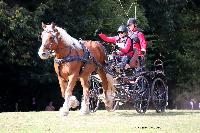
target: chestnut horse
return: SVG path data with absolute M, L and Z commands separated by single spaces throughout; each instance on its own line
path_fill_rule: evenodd
M 65 30 L 56 26 L 53 22 L 49 25 L 42 23 L 43 31 L 41 35 L 42 40 L 42 44 L 39 49 L 38 53 L 41 59 L 47 59 L 52 57 L 52 53 L 54 53 L 54 67 L 57 74 L 61 90 L 62 95 L 65 100 L 63 106 L 60 110 L 60 113 L 65 116 L 69 114 L 69 108 L 78 106 L 78 102 L 74 96 L 72 96 L 72 93 L 77 80 L 79 78 L 83 89 L 83 100 L 82 98 L 80 113 L 83 114 L 89 114 L 89 85 L 88 80 L 90 75 L 93 71 L 97 71 L 97 72 L 100 77 L 102 81 L 103 87 L 104 100 L 105 106 L 108 111 L 112 108 L 112 103 L 111 89 L 108 88 L 108 83 L 105 71 L 104 71 L 103 67 L 106 57 L 103 46 L 99 43 L 94 41 L 84 41 L 81 43 L 77 40 L 69 35 Z

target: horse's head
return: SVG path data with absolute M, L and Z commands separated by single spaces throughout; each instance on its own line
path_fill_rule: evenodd
M 38 55 L 39 55 L 41 59 L 47 59 L 53 56 L 52 54 L 54 50 L 58 47 L 59 33 L 57 29 L 55 28 L 55 24 L 53 23 L 49 24 L 51 25 L 47 25 L 43 23 L 42 24 L 43 31 L 41 35 L 42 43 L 41 47 L 39 48 Z

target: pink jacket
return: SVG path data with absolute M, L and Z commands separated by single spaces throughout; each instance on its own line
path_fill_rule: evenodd
M 147 43 L 146 41 L 143 33 L 139 32 L 138 35 L 138 37 L 140 41 L 141 49 L 145 49 L 146 51 Z
M 130 38 L 128 36 L 127 39 L 125 43 L 125 47 L 123 48 L 119 48 L 119 52 L 120 50 L 123 54 L 120 55 L 124 55 L 128 53 L 130 56 L 133 56 L 134 52 L 132 51 L 129 52 L 130 46 L 131 48 L 131 43 L 132 43 Z M 99 34 L 99 37 L 103 40 L 110 43 L 117 43 L 118 39 L 120 42 L 120 40 L 119 36 L 109 37 L 108 37 L 104 34 L 100 33 L 102 34 Z
M 130 38 L 132 38 L 131 35 L 132 34 L 134 33 L 132 32 L 138 32 L 137 34 L 138 40 L 139 38 L 140 43 L 134 43 L 134 47 L 136 47 L 139 51 L 139 55 L 142 55 L 141 49 L 142 49 L 146 50 L 147 44 L 147 43 L 145 39 L 144 34 L 141 32 L 139 32 L 136 30 L 135 31 L 129 30 L 129 34 Z

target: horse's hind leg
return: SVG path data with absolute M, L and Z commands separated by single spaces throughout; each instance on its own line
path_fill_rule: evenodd
M 85 115 L 90 113 L 89 110 L 89 87 L 88 80 L 88 76 L 86 76 L 82 77 L 84 76 L 80 77 L 80 81 L 83 88 L 83 98 L 81 103 L 81 107 L 80 111 L 81 115 Z
M 112 110 L 113 102 L 112 90 L 111 87 L 108 86 L 108 82 L 105 71 L 103 69 L 99 69 L 97 72 L 100 77 L 102 81 L 102 85 L 104 94 L 105 96 L 104 97 L 104 101 L 106 109 L 107 110 L 109 111 Z
M 72 95 L 73 90 L 77 80 L 77 76 L 72 75 L 67 79 L 69 79 L 68 82 L 65 92 L 65 97 L 64 95 L 65 102 L 64 100 L 63 106 L 60 110 L 61 115 L 66 116 L 68 115 L 69 111 L 69 110 L 72 106 L 74 109 L 77 105 L 78 106 L 79 103 L 77 99 L 73 96 Z M 64 87 L 66 86 L 61 86 Z

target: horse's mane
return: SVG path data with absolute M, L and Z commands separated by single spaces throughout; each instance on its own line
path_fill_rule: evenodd
M 61 28 L 56 26 L 55 28 L 57 29 L 60 34 L 61 37 L 66 45 L 69 46 L 79 49 L 82 49 L 82 47 L 78 40 L 70 36 L 66 31 L 67 30 L 65 30 Z

